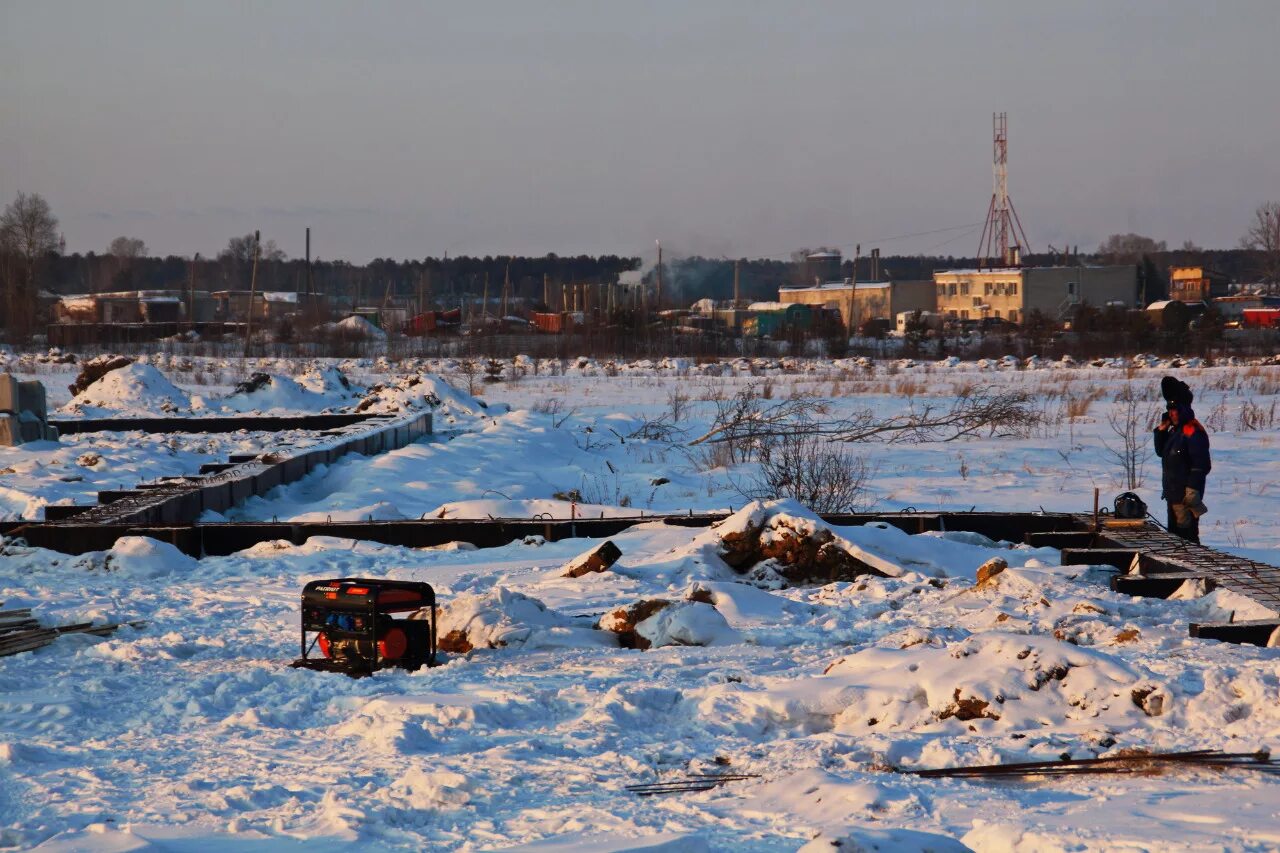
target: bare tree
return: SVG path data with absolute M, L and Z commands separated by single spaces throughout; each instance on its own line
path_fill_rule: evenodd
M 724 444 L 727 449 L 727 463 L 734 464 L 750 460 L 763 451 L 767 452 L 769 443 L 781 435 L 822 432 L 817 419 L 827 412 L 825 403 L 817 399 L 800 397 L 771 404 L 762 395 L 758 383 L 752 382 L 732 397 L 715 401 L 716 411 L 711 430 L 690 442 L 689 446 L 711 443 Z
M 229 260 L 241 264 L 250 264 L 253 259 L 255 243 L 255 235 L 247 234 L 241 237 L 234 237 L 229 240 L 227 247 L 218 254 L 218 260 Z M 274 240 L 267 240 L 259 245 L 259 261 L 283 261 L 288 257 L 277 245 Z
M 147 256 L 147 248 L 145 242 L 141 239 L 121 236 L 112 240 L 108 247 L 107 254 L 112 258 L 111 267 L 112 286 L 121 290 L 130 288 L 133 284 L 133 275 L 136 261 Z
M 116 258 L 134 260 L 148 256 L 148 248 L 142 239 L 121 236 L 113 239 L 109 245 L 107 253 Z
M 1140 488 L 1144 481 L 1145 464 L 1150 452 L 1148 436 L 1149 419 L 1142 416 L 1142 404 L 1131 383 L 1121 391 L 1116 400 L 1117 404 L 1108 415 L 1108 423 L 1116 438 L 1115 442 L 1103 440 L 1108 457 L 1120 467 L 1125 487 L 1130 490 Z
M 59 250 L 58 219 L 54 217 L 46 200 L 38 194 L 19 192 L 15 201 L 8 205 L 0 217 L 0 251 L 6 258 L 3 268 L 5 278 L 6 304 L 5 326 L 17 336 L 25 337 L 34 327 L 37 287 L 37 268 L 42 258 Z
M 820 435 L 839 442 L 881 441 L 890 443 L 951 441 L 973 436 L 1027 436 L 1041 422 L 1041 414 L 1033 405 L 1033 396 L 1025 392 L 991 393 L 973 390 L 962 394 L 945 406 L 932 403 L 911 407 L 902 414 L 885 417 L 867 408 L 840 419 L 825 419 L 827 407 L 821 400 L 800 398 L 767 405 L 751 384 L 732 399 L 717 403 L 717 414 L 709 431 L 690 442 L 690 447 L 705 443 L 727 443 L 733 450 L 729 462 L 749 461 L 753 454 L 767 455 L 771 442 L 792 435 Z
M 1260 271 L 1264 280 L 1271 284 L 1280 283 L 1280 202 L 1267 202 L 1257 208 L 1254 219 L 1240 243 L 1241 248 L 1260 253 Z

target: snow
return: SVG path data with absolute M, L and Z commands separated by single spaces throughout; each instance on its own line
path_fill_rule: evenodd
M 685 362 L 521 361 L 522 377 L 466 391 L 468 376 L 452 361 L 235 362 L 149 358 L 94 395 L 93 411 L 153 413 L 198 396 L 210 411 L 233 410 L 231 387 L 255 371 L 274 377 L 250 410 L 432 408 L 437 435 L 379 457 L 350 457 L 232 511 L 237 518 L 557 517 L 736 509 L 710 530 L 642 522 L 610 538 L 624 554 L 608 571 L 566 579 L 562 567 L 601 540 L 515 540 L 501 547 L 415 549 L 327 537 L 261 544 L 234 555 L 196 560 L 144 535 L 121 538 L 111 549 L 73 557 L 9 542 L 0 544 L 0 600 L 5 608 L 31 607 L 44 623 L 145 620 L 110 637 L 65 636 L 41 650 L 0 659 L 0 846 L 54 850 L 524 849 L 529 850 L 944 850 L 1271 849 L 1280 844 L 1280 777 L 1251 771 L 984 781 L 916 778 L 909 769 L 1113 754 L 1124 749 L 1249 751 L 1273 745 L 1280 734 L 1280 650 L 1191 640 L 1188 622 L 1268 615 L 1239 594 L 1188 587 L 1167 601 L 1112 594 L 1100 567 L 1061 566 L 1059 552 L 956 531 L 910 535 L 889 524 L 832 526 L 795 502 L 747 503 L 733 485 L 755 475 L 755 463 L 710 458 L 686 442 L 706 431 L 718 397 L 769 380 L 774 399 L 813 393 L 844 413 L 865 404 L 881 414 L 954 396 L 962 386 L 1029 389 L 1054 420 L 1030 437 L 867 447 L 878 509 L 1081 510 L 1121 489 L 1103 448 L 1118 395 L 1132 384 L 1156 412 L 1155 387 L 1167 366 L 1147 359 L 1089 366 L 1009 361 L 892 364 L 749 359 L 706 366 Z M 440 596 L 440 633 L 462 632 L 473 647 L 414 674 L 389 669 L 362 680 L 286 668 L 298 651 L 298 594 L 306 580 L 344 576 L 427 580 Z M 88 501 L 96 490 L 187 471 L 246 447 L 312 440 L 301 434 L 155 435 L 101 432 L 0 450 L 0 512 L 35 518 L 47 502 Z M 1274 430 L 1240 428 L 1241 407 L 1275 401 L 1280 367 L 1180 367 L 1211 430 L 1215 456 L 1204 535 L 1211 544 L 1280 563 Z M 757 584 L 724 561 L 734 535 L 825 537 L 878 572 L 830 584 Z M 706 792 L 638 799 L 624 785 L 718 772 L 759 774 Z M 636 625 L 649 649 L 622 648 L 603 622 L 614 610 L 657 599 L 670 602 Z M 672 390 L 686 394 L 682 444 L 643 437 L 641 426 L 669 408 Z M 24 375 L 47 379 L 53 403 L 65 404 L 69 365 L 26 359 Z M 1142 496 L 1158 508 L 1158 468 L 1148 459 Z M 1066 417 L 1063 397 L 1094 397 L 1084 414 Z M 996 557 L 1008 567 L 980 586 L 976 569 Z
M 148 364 L 136 362 L 106 374 L 73 398 L 63 410 L 69 413 L 93 417 L 172 414 L 191 410 L 190 396 L 170 382 L 159 370 Z
M 348 340 L 386 340 L 386 333 L 365 318 L 359 315 L 352 315 L 340 321 L 322 324 L 316 328 L 319 333 Z

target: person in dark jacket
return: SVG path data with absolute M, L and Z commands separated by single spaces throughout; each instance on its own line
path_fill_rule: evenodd
M 1207 476 L 1211 469 L 1210 444 L 1207 432 L 1197 420 L 1191 407 L 1192 393 L 1187 385 L 1167 376 L 1162 382 L 1162 390 L 1167 402 L 1167 410 L 1160 424 L 1154 431 L 1155 452 L 1162 460 L 1162 497 L 1167 501 L 1169 530 L 1194 543 L 1199 543 L 1199 517 L 1207 512 L 1203 499 Z

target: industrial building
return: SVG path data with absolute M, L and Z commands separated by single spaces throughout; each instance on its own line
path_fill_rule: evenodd
M 1011 267 L 939 271 L 933 274 L 938 313 L 952 320 L 995 318 L 1021 324 L 1032 310 L 1054 319 L 1066 319 L 1078 305 L 1086 303 L 1100 308 L 1115 305 L 1128 308 L 1139 307 L 1138 275 L 1136 265 Z
M 1170 279 L 1169 298 L 1187 303 L 1207 301 L 1214 298 L 1228 296 L 1228 278 L 1222 274 L 1202 266 L 1175 266 L 1170 269 Z
M 837 311 L 847 332 L 854 333 L 868 320 L 881 319 L 890 321 L 900 313 L 917 311 L 930 312 L 935 311 L 935 289 L 933 281 L 880 281 L 858 282 L 844 280 L 803 287 L 782 287 L 779 292 L 780 303 L 819 306 Z

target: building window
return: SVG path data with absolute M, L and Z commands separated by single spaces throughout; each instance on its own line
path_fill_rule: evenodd
M 977 307 L 982 305 L 982 297 L 974 296 L 972 299 L 972 304 Z
M 992 291 L 992 285 L 989 281 L 984 284 L 984 295 L 991 295 Z
M 951 319 L 957 319 L 957 310 L 952 309 L 947 313 Z
M 999 309 L 995 309 L 993 313 L 994 318 L 999 319 L 1001 315 L 1001 313 Z
M 960 295 L 969 295 L 970 285 L 967 283 L 961 283 L 960 288 Z
M 1018 286 L 1016 282 L 1009 282 L 1009 293 L 1012 295 L 1017 295 L 1018 290 Z
M 1067 284 L 1067 293 L 1069 297 L 1075 297 L 1077 294 L 1077 283 L 1073 281 L 1069 281 Z
M 949 284 L 949 295 L 955 296 L 957 292 L 957 286 L 954 282 Z
M 937 285 L 937 290 L 938 296 L 946 296 L 946 285 L 944 284 Z
M 1018 318 L 1018 311 L 1015 309 L 1010 309 L 1008 313 L 1008 320 L 1011 322 L 1017 322 Z
M 961 313 L 961 319 L 965 320 L 969 319 L 969 310 L 961 310 L 960 315 Z

